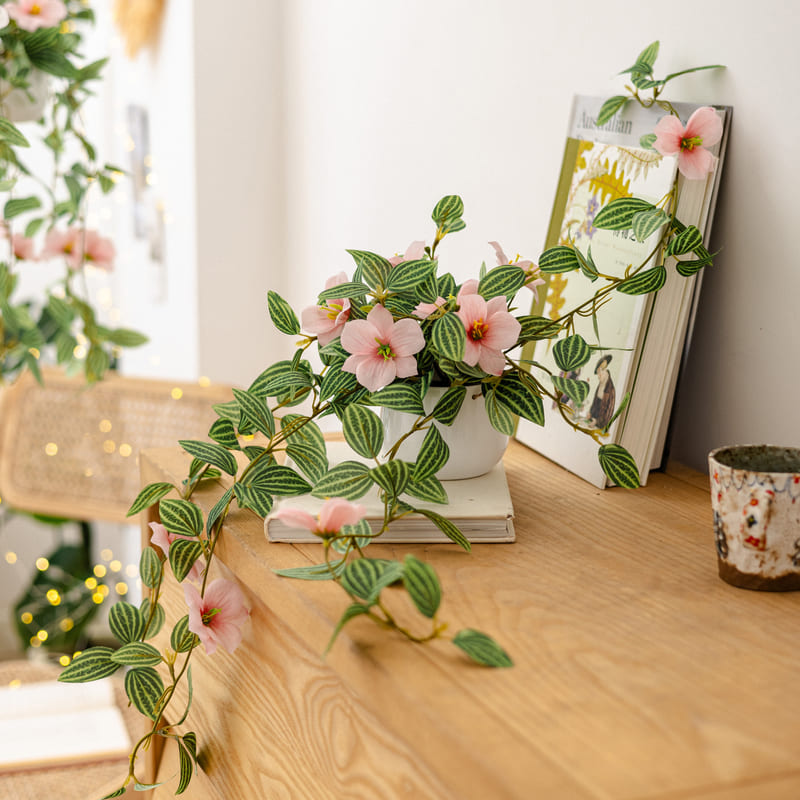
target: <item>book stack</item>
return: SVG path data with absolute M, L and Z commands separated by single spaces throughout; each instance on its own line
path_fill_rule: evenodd
M 576 329 L 597 351 L 580 375 L 564 376 L 589 381 L 590 388 L 585 403 L 578 407 L 572 402 L 567 413 L 582 427 L 603 429 L 628 392 L 631 402 L 602 436 L 602 443 L 617 443 L 628 449 L 638 466 L 642 485 L 646 483 L 649 471 L 661 467 L 674 395 L 681 363 L 690 340 L 702 273 L 683 278 L 674 270 L 674 258 L 666 259 L 667 283 L 654 295 L 629 296 L 615 293 L 594 319 L 590 316 L 578 319 Z M 592 221 L 601 207 L 617 197 L 632 195 L 657 203 L 671 187 L 677 165 L 675 157 L 661 157 L 639 146 L 640 137 L 652 132 L 658 119 L 667 112 L 630 103 L 604 126 L 595 125 L 604 98 L 577 96 L 574 100 L 558 186 L 544 249 L 561 244 L 575 244 L 585 255 L 589 248 L 602 273 L 622 275 L 627 266 L 641 264 L 662 232 L 656 231 L 642 244 L 620 232 L 593 229 Z M 608 481 L 599 464 L 594 440 L 566 424 L 555 404 L 546 404 L 544 427 L 520 419 L 515 438 L 602 489 Z M 676 217 L 687 226 L 695 225 L 708 242 L 732 113 L 731 107 L 714 107 L 723 124 L 723 139 L 710 150 L 717 156 L 716 167 L 706 179 L 690 181 L 679 175 Z M 561 308 L 571 308 L 594 293 L 594 286 L 580 272 L 551 276 L 544 298 L 531 311 L 557 320 Z M 535 346 L 531 359 L 559 375 L 547 340 Z M 700 105 L 674 103 L 683 123 Z

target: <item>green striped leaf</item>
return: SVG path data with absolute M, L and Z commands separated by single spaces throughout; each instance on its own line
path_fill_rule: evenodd
M 142 638 L 147 639 L 156 636 L 163 626 L 166 618 L 164 608 L 159 604 L 153 605 L 149 598 L 145 598 L 140 605 L 140 610 L 145 621 L 145 630 Z
M 233 488 L 231 487 L 223 494 L 208 513 L 206 521 L 206 531 L 210 537 L 215 524 L 225 511 L 233 495 Z
M 237 462 L 231 453 L 226 449 L 218 444 L 195 440 L 179 440 L 179 445 L 191 455 L 207 463 L 217 467 L 230 475 L 235 475 L 238 468 Z
M 381 559 L 358 558 L 346 565 L 341 577 L 341 585 L 349 593 L 371 605 L 376 602 L 382 589 L 401 579 L 403 575 L 403 566 L 398 562 Z
M 651 210 L 655 208 L 652 204 L 639 198 L 631 197 L 626 197 L 613 200 L 599 211 L 593 222 L 594 227 L 607 230 L 625 230 L 631 227 L 634 215 L 642 211 Z
M 230 419 L 218 418 L 212 425 L 208 433 L 209 437 L 228 450 L 239 449 L 239 444 L 233 423 Z
M 370 395 L 368 401 L 370 405 L 375 405 L 414 414 L 424 415 L 425 413 L 420 394 L 419 384 L 390 384 L 390 385 Z
M 140 611 L 137 607 L 125 601 L 118 601 L 110 608 L 108 621 L 111 632 L 122 644 L 138 641 L 144 632 L 145 620 Z
M 286 414 L 281 420 L 281 430 L 285 432 L 290 431 L 287 435 L 289 442 L 296 443 L 313 444 L 323 450 L 325 449 L 325 441 L 323 433 L 317 424 L 312 421 L 310 417 L 300 414 Z
M 284 465 L 272 464 L 255 478 L 251 485 L 256 488 L 264 490 L 274 495 L 291 496 L 306 494 L 311 490 L 311 485 L 294 470 Z
M 16 198 L 8 200 L 5 204 L 4 209 L 4 217 L 6 220 L 11 219 L 21 214 L 41 207 L 41 202 L 38 197 L 33 196 L 25 198 Z
M 225 403 L 215 404 L 211 406 L 215 412 L 221 418 L 230 420 L 233 424 L 238 424 L 241 416 L 241 410 L 238 403 L 234 399 Z
M 295 335 L 299 334 L 301 330 L 299 322 L 294 312 L 286 300 L 284 300 L 276 291 L 268 290 L 268 311 L 271 319 L 276 328 L 282 333 L 289 335 Z
M 123 796 L 127 792 L 127 788 L 128 787 L 124 786 L 102 797 L 101 800 L 110 800 L 117 797 Z
M 432 213 L 432 218 L 440 227 L 444 222 L 458 220 L 463 215 L 464 209 L 464 205 L 460 196 L 456 195 L 449 195 L 440 199 L 435 206 Z
M 663 225 L 667 222 L 668 216 L 662 209 L 655 208 L 634 214 L 631 225 L 634 236 L 640 242 L 644 242 L 654 233 L 663 227 Z
M 195 540 L 177 539 L 170 544 L 169 553 L 169 557 L 170 565 L 177 581 L 182 582 L 202 553 L 202 547 L 199 541 Z
M 345 282 L 323 290 L 317 295 L 320 302 L 332 299 L 353 299 L 365 295 L 369 288 L 360 282 Z
M 473 629 L 461 629 L 453 639 L 453 643 L 463 651 L 472 660 L 482 665 L 492 667 L 510 667 L 514 665 L 508 654 L 488 635 Z
M 589 389 L 589 382 L 558 376 L 550 376 L 555 388 L 560 395 L 564 395 L 571 400 L 578 406 L 582 404 L 588 395 Z
M 266 398 L 266 389 L 269 384 L 278 377 L 293 372 L 294 368 L 292 361 L 286 360 L 282 360 L 273 364 L 262 372 L 250 385 L 247 390 L 249 394 L 262 399 Z M 232 421 L 237 422 L 236 417 Z
M 451 218 L 443 221 L 441 224 L 442 231 L 445 233 L 450 233 L 462 230 L 467 226 L 463 219 L 459 218 Z
M 111 659 L 114 663 L 125 666 L 140 667 L 153 667 L 162 662 L 161 653 L 153 646 L 144 642 L 133 641 L 125 644 L 111 655 Z
M 664 265 L 660 265 L 639 273 L 626 279 L 616 286 L 616 291 L 630 295 L 638 295 L 652 293 L 661 289 L 665 285 L 667 274 Z
M 333 497 L 343 497 L 349 500 L 354 500 L 363 496 L 371 487 L 373 483 L 369 467 L 362 463 L 354 461 L 344 461 L 334 467 L 316 484 L 311 492 L 312 496 L 320 498 Z
M 142 551 L 139 564 L 139 570 L 140 578 L 146 587 L 153 588 L 157 585 L 161 577 L 161 561 L 155 550 L 151 547 L 145 547 Z
M 648 133 L 640 137 L 639 144 L 640 147 L 647 150 L 652 150 L 655 148 L 653 146 L 657 136 L 655 133 Z
M 566 371 L 571 371 L 579 368 L 588 362 L 591 356 L 591 349 L 581 335 L 575 334 L 557 342 L 553 348 L 553 356 L 559 368 Z
M 448 462 L 450 452 L 448 447 L 435 425 L 431 425 L 424 438 L 415 463 L 413 472 L 414 478 L 414 483 L 419 483 L 429 476 L 433 475 Z
M 452 521 L 433 511 L 419 508 L 414 510 L 418 513 L 424 516 L 436 525 L 449 539 L 463 548 L 468 553 L 471 549 L 471 545 L 463 533 Z
M 538 264 L 541 272 L 546 273 L 561 273 L 575 270 L 580 268 L 580 263 L 575 251 L 572 247 L 560 245 L 548 249 L 541 254 Z
M 294 396 L 303 390 L 310 388 L 313 384 L 313 377 L 304 371 L 290 371 L 276 376 L 263 386 L 264 395 L 268 397 L 279 397 L 287 395 Z
M 189 630 L 189 618 L 188 614 L 178 620 L 173 629 L 170 636 L 170 643 L 173 650 L 177 652 L 187 652 L 193 648 L 199 641 L 198 636 Z
M 434 270 L 427 278 L 415 287 L 415 291 L 416 297 L 421 301 L 434 304 L 440 295 Z M 416 305 L 411 309 L 411 313 L 414 313 Z M 441 295 L 443 298 L 448 295 Z
M 290 441 L 287 445 L 286 454 L 294 462 L 297 467 L 309 480 L 313 484 L 320 480 L 328 470 L 329 464 L 324 444 L 321 448 L 315 443 L 294 442 Z
M 341 418 L 344 437 L 351 448 L 360 455 L 369 458 L 375 458 L 380 452 L 384 438 L 384 430 L 380 418 L 376 413 L 365 407 L 353 404 L 345 408 Z
M 603 471 L 610 481 L 625 488 L 639 488 L 640 480 L 638 469 L 632 456 L 625 448 L 616 444 L 605 444 L 598 449 L 598 458 Z
M 251 510 L 263 519 L 271 512 L 273 505 L 273 499 L 271 493 L 261 487 L 235 483 L 233 489 L 240 508 L 246 508 Z
M 702 234 L 696 226 L 690 225 L 676 235 L 670 240 L 666 250 L 667 255 L 681 255 L 693 251 L 697 248 L 702 245 Z
M 275 429 L 274 418 L 263 397 L 260 397 L 251 390 L 245 391 L 233 388 L 233 394 L 240 408 L 243 420 L 249 423 L 259 431 L 270 438 L 274 435 Z
M 453 386 L 448 389 L 437 402 L 432 413 L 434 418 L 440 423 L 446 425 L 452 425 L 462 406 L 467 391 L 465 386 Z
M 284 577 L 306 580 L 330 580 L 341 575 L 346 565 L 346 560 L 343 559 L 337 562 L 331 562 L 330 566 L 326 563 L 308 566 L 278 570 L 274 570 L 275 574 Z
M 7 142 L 13 146 L 30 147 L 30 144 L 26 137 L 9 120 L 4 117 L 0 117 L 0 140 Z
M 478 288 L 478 293 L 487 300 L 497 296 L 513 297 L 526 281 L 525 271 L 517 265 L 502 265 L 489 270 L 479 283 Z
M 492 388 L 485 396 L 485 406 L 488 418 L 492 426 L 500 432 L 508 436 L 513 436 L 515 428 L 515 420 L 513 414 L 497 396 L 495 388 Z
M 325 655 L 329 652 L 337 637 L 346 623 L 358 616 L 369 613 L 369 607 L 359 603 L 353 603 L 346 609 L 336 626 L 325 650 Z
M 198 506 L 191 502 L 181 499 L 163 499 L 158 507 L 162 523 L 171 534 L 195 536 L 202 532 L 204 526 L 202 513 Z
M 441 587 L 437 575 L 431 566 L 409 554 L 405 556 L 403 567 L 403 583 L 412 601 L 421 614 L 432 619 L 435 615 L 441 603 Z
M 146 485 L 140 492 L 125 516 L 129 517 L 134 515 L 153 505 L 166 495 L 174 488 L 172 484 L 164 482 L 157 482 Z
M 419 479 L 414 475 L 405 490 L 405 494 L 409 495 L 425 502 L 443 504 L 448 503 L 448 496 L 441 481 L 437 479 L 433 474 Z
M 194 771 L 194 765 L 193 756 L 182 743 L 182 740 L 179 739 L 179 782 L 175 794 L 180 795 L 188 788 Z
M 343 371 L 340 364 L 331 364 L 323 376 L 319 391 L 321 400 L 326 400 L 332 398 L 337 398 L 349 393 L 356 389 L 359 385 L 355 374 L 350 372 Z
M 535 388 L 524 381 L 517 374 L 507 373 L 495 386 L 494 392 L 496 399 L 509 409 L 512 413 L 525 418 L 539 425 L 544 425 L 544 413 L 542 400 Z
M 428 259 L 421 259 L 402 262 L 391 269 L 386 282 L 386 289 L 393 292 L 407 292 L 422 283 L 435 272 L 437 261 Z
M 347 251 L 353 258 L 357 266 L 355 275 L 365 282 L 373 290 L 385 290 L 387 279 L 391 270 L 391 263 L 383 257 L 373 252 L 348 249 Z
M 112 648 L 103 646 L 97 646 L 86 649 L 76 658 L 60 673 L 58 680 L 62 682 L 75 683 L 82 683 L 105 678 L 115 673 L 120 666 L 111 660 Z
M 601 107 L 597 117 L 596 124 L 601 127 L 607 122 L 618 112 L 622 109 L 631 98 L 624 95 L 617 95 L 606 100 Z
M 128 697 L 135 707 L 145 716 L 153 720 L 157 720 L 159 703 L 164 692 L 164 684 L 156 670 L 151 667 L 129 669 L 125 677 L 125 690 Z
M 458 362 L 463 360 L 464 356 L 466 340 L 466 334 L 463 322 L 455 313 L 447 313 L 434 322 L 431 329 L 431 344 L 439 354 L 445 358 Z
M 700 258 L 691 260 L 676 260 L 676 271 L 685 278 L 695 274 L 704 267 L 712 265 L 714 256 L 706 252 L 706 255 Z
M 642 51 L 637 58 L 636 63 L 637 65 L 641 65 L 642 68 L 634 71 L 651 73 L 659 52 L 659 41 L 654 41 L 645 48 Z
M 396 498 L 404 491 L 410 480 L 411 475 L 411 471 L 408 463 L 398 459 L 392 459 L 371 469 L 370 473 L 372 480 L 392 498 Z

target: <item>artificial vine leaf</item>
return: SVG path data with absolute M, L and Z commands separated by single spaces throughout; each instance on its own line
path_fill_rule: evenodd
M 165 612 L 162 606 L 157 603 L 154 605 L 149 598 L 145 598 L 140 605 L 140 610 L 145 621 L 146 627 L 142 638 L 147 639 L 156 636 L 163 626 L 166 618 Z
M 615 444 L 607 444 L 601 446 L 598 451 L 598 458 L 603 471 L 610 481 L 625 488 L 639 488 L 640 480 L 638 469 L 632 456 L 623 446 Z
M 429 475 L 421 479 L 414 476 L 405 489 L 405 493 L 415 498 L 425 502 L 443 504 L 448 503 L 448 495 L 441 481 L 433 475 Z
M 198 536 L 203 530 L 204 525 L 202 512 L 197 505 L 189 501 L 181 499 L 168 499 L 161 500 L 159 507 L 159 513 L 162 523 L 170 533 L 179 535 Z
M 639 295 L 653 293 L 660 290 L 665 284 L 667 275 L 665 267 L 662 264 L 639 273 L 626 279 L 616 286 L 616 291 L 630 295 Z
M 382 256 L 371 252 L 352 249 L 346 250 L 353 258 L 357 266 L 355 274 L 359 277 L 372 289 L 378 291 L 385 289 L 387 279 L 392 268 L 390 262 Z
M 441 586 L 433 567 L 409 554 L 405 556 L 402 572 L 403 583 L 412 601 L 421 614 L 429 618 L 434 617 L 441 603 Z
M 435 425 L 431 425 L 424 438 L 415 463 L 413 472 L 415 484 L 434 474 L 448 462 L 450 450 Z
M 399 562 L 382 559 L 358 558 L 346 565 L 341 577 L 341 585 L 350 594 L 362 600 L 370 606 L 376 602 L 382 589 L 403 578 L 403 565 Z
M 272 290 L 268 290 L 268 311 L 271 319 L 276 328 L 282 333 L 289 335 L 295 335 L 299 334 L 301 330 L 299 322 L 293 310 L 286 300 L 282 298 L 280 294 Z
M 424 516 L 432 522 L 452 541 L 460 546 L 465 550 L 469 552 L 471 549 L 471 545 L 462 532 L 451 520 L 435 512 L 428 509 L 413 509 L 418 513 Z
M 139 573 L 142 583 L 147 587 L 152 588 L 156 586 L 160 580 L 162 567 L 161 562 L 155 550 L 151 547 L 145 547 L 142 551 L 139 564 Z
M 233 487 L 230 487 L 219 499 L 208 513 L 206 523 L 206 533 L 211 536 L 214 526 L 225 511 L 233 495 Z
M 655 208 L 638 212 L 632 216 L 631 228 L 636 239 L 640 242 L 645 242 L 652 234 L 661 229 L 668 219 L 667 215 L 661 208 Z
M 331 299 L 352 299 L 360 297 L 366 294 L 368 287 L 360 282 L 345 282 L 322 290 L 318 295 L 318 300 L 322 302 Z
M 242 419 L 270 438 L 274 435 L 275 429 L 274 418 L 264 399 L 251 391 L 244 391 L 233 388 L 233 394 L 240 408 Z
M 560 370 L 571 371 L 578 369 L 588 362 L 591 356 L 591 349 L 581 335 L 575 334 L 556 342 L 553 348 L 553 356 Z
M 580 262 L 573 248 L 563 245 L 558 245 L 543 252 L 540 257 L 538 264 L 540 271 L 544 273 L 561 273 L 576 270 L 580 268 Z
M 590 386 L 588 382 L 554 375 L 551 378 L 553 385 L 560 395 L 564 395 L 575 403 L 578 407 L 582 405 L 588 395 Z
M 258 487 L 238 482 L 232 487 L 240 508 L 246 508 L 251 510 L 263 519 L 271 512 L 273 505 L 273 501 L 272 494 L 267 490 Z
M 506 373 L 494 387 L 495 398 L 513 413 L 540 425 L 544 425 L 544 413 L 543 402 L 539 394 L 534 387 L 514 373 Z
M 164 482 L 158 482 L 149 484 L 142 489 L 125 516 L 129 517 L 134 515 L 153 505 L 166 495 L 174 488 L 172 484 Z
M 356 453 L 367 458 L 374 458 L 378 456 L 382 448 L 384 437 L 384 429 L 381 421 L 377 414 L 369 409 L 360 405 L 350 404 L 344 411 L 341 417 L 343 433 L 348 444 Z
M 454 422 L 463 404 L 467 390 L 465 386 L 452 386 L 445 392 L 437 402 L 433 410 L 432 415 L 439 423 L 450 426 Z
M 111 633 L 123 644 L 137 641 L 143 634 L 146 621 L 137 607 L 125 601 L 118 601 L 110 608 L 108 621 Z
M 145 716 L 153 720 L 157 720 L 159 703 L 164 692 L 164 684 L 156 670 L 151 667 L 132 668 L 125 675 L 125 690 L 128 697 L 135 707 Z
M 372 480 L 392 498 L 396 498 L 404 491 L 410 480 L 411 472 L 408 462 L 397 459 L 392 459 L 371 469 L 370 473 Z
M 23 147 L 30 147 L 30 143 L 18 128 L 6 118 L 0 116 L 0 140 L 7 142 L 9 145 Z
M 170 636 L 170 643 L 173 650 L 177 652 L 187 652 L 193 648 L 199 640 L 197 636 L 188 629 L 189 619 L 188 614 L 178 620 L 173 629 Z
M 76 658 L 59 674 L 58 681 L 72 683 L 82 683 L 101 679 L 110 676 L 120 667 L 111 660 L 112 648 L 103 646 L 97 646 L 86 649 Z
M 461 629 L 453 639 L 453 643 L 468 655 L 475 662 L 485 666 L 494 667 L 510 667 L 514 665 L 510 657 L 502 647 L 485 633 L 472 629 Z
M 415 288 L 435 272 L 437 261 L 428 259 L 421 259 L 402 262 L 391 269 L 386 282 L 386 289 L 393 292 L 406 292 Z
M 212 425 L 208 433 L 209 437 L 220 445 L 228 450 L 239 449 L 240 445 L 235 430 L 232 420 L 224 418 L 218 418 Z
M 177 581 L 182 582 L 186 577 L 202 553 L 202 546 L 198 540 L 177 539 L 170 544 L 169 553 L 169 557 L 170 565 Z
M 222 445 L 218 444 L 195 440 L 179 440 L 180 446 L 191 455 L 207 463 L 217 467 L 230 475 L 235 475 L 237 471 L 238 467 L 236 460 L 232 454 Z
M 311 580 L 315 581 L 324 580 L 330 580 L 341 575 L 346 565 L 346 559 L 335 562 L 318 564 L 317 565 L 283 569 L 273 571 L 279 576 L 305 580 Z
M 696 226 L 690 225 L 676 235 L 670 240 L 666 250 L 667 255 L 681 255 L 695 250 L 702 245 L 702 234 Z
M 627 95 L 617 95 L 606 100 L 601 107 L 597 117 L 596 124 L 600 127 L 607 122 L 619 111 L 623 108 L 630 99 Z
M 324 445 L 320 448 L 316 443 L 294 442 L 290 440 L 286 448 L 286 454 L 306 477 L 313 484 L 320 480 L 328 470 L 329 466 L 327 455 Z
M 153 646 L 144 642 L 133 641 L 125 644 L 113 653 L 110 658 L 115 663 L 123 666 L 136 667 L 153 667 L 158 665 L 162 660 L 161 653 Z
M 464 211 L 464 206 L 463 201 L 459 195 L 449 195 L 440 199 L 435 206 L 432 213 L 432 219 L 440 227 L 446 222 L 460 219 Z
M 485 276 L 479 281 L 478 292 L 486 301 L 497 296 L 513 297 L 525 282 L 527 275 L 521 267 L 514 265 L 502 265 L 489 270 Z
M 325 650 L 325 655 L 329 652 L 339 634 L 346 623 L 358 616 L 369 613 L 369 607 L 360 603 L 352 603 L 344 612 L 336 626 Z
M 463 322 L 455 313 L 447 313 L 434 322 L 431 329 L 431 344 L 438 353 L 445 358 L 457 362 L 463 361 L 466 344 L 466 334 Z
M 424 415 L 425 411 L 422 403 L 419 386 L 415 384 L 394 383 L 369 395 L 369 404 L 376 405 L 413 414 Z
M 631 228 L 633 217 L 638 213 L 656 208 L 652 204 L 642 199 L 634 197 L 624 197 L 613 200 L 601 209 L 595 217 L 593 224 L 595 228 L 609 230 L 625 230 Z
M 370 468 L 361 462 L 351 461 L 344 461 L 334 467 L 316 483 L 311 492 L 312 496 L 320 498 L 333 497 L 343 497 L 349 500 L 354 500 L 363 496 L 373 486 L 373 480 L 370 474 Z
M 341 369 L 341 363 L 330 364 L 322 378 L 319 390 L 320 399 L 326 400 L 333 398 L 338 398 L 354 391 L 359 385 L 355 374 Z
M 294 470 L 284 465 L 270 464 L 268 468 L 258 473 L 251 483 L 253 487 L 264 490 L 274 495 L 291 496 L 306 494 L 311 490 L 311 485 Z

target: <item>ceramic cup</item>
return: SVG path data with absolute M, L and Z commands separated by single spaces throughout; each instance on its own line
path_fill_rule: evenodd
M 714 526 L 720 578 L 737 587 L 770 591 L 800 590 L 800 448 L 765 445 L 738 445 L 715 449 L 708 456 Z

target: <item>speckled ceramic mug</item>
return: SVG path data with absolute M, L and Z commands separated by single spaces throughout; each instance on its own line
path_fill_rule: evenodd
M 800 448 L 765 445 L 739 445 L 715 449 L 708 456 L 714 527 L 720 578 L 737 587 L 770 591 L 800 590 Z

